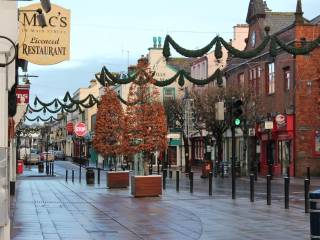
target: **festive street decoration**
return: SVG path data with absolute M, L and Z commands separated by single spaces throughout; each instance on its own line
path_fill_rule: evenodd
M 64 116 L 60 118 L 56 118 L 52 116 L 51 116 L 48 118 L 43 118 L 40 116 L 38 116 L 34 118 L 30 118 L 26 116 L 25 115 L 25 120 L 27 120 L 31 122 L 37 121 L 38 123 L 39 121 L 46 122 L 61 121 L 66 118 L 64 117 L 66 116 Z
M 110 156 L 114 158 L 118 155 L 123 152 L 123 140 L 125 123 L 123 110 L 115 92 L 108 87 L 105 87 L 104 94 L 98 107 L 96 122 L 95 133 L 93 140 L 94 147 L 102 156 L 106 157 Z
M 168 79 L 161 81 L 159 81 L 154 78 L 153 79 L 154 73 L 151 73 L 151 78 L 146 77 L 148 73 L 143 69 L 139 69 L 140 73 L 137 72 L 131 76 L 133 77 L 120 78 L 115 76 L 104 66 L 101 71 L 99 75 L 96 74 L 96 78 L 102 86 L 109 85 L 122 84 L 126 84 L 135 82 L 137 84 L 145 84 L 148 78 L 148 82 L 156 86 L 160 87 L 164 87 L 172 84 L 177 81 L 180 86 L 183 87 L 185 83 L 185 79 L 196 85 L 205 85 L 210 83 L 216 81 L 219 86 L 222 85 L 223 81 L 222 79 L 223 75 L 221 70 L 217 69 L 212 75 L 205 79 L 200 80 L 200 79 L 191 78 L 190 74 L 183 70 L 178 71 L 174 76 Z M 141 76 L 141 75 L 145 76 L 142 79 Z
M 222 54 L 221 47 L 224 46 L 228 51 L 231 55 L 237 58 L 241 58 L 246 59 L 255 57 L 262 53 L 270 42 L 271 47 L 268 52 L 273 56 L 278 55 L 276 49 L 281 49 L 279 50 L 285 51 L 295 56 L 298 55 L 305 55 L 311 52 L 320 45 L 320 37 L 314 40 L 309 42 L 305 41 L 303 45 L 300 47 L 295 46 L 291 44 L 287 44 L 281 40 L 275 35 L 269 36 L 270 29 L 266 27 L 267 36 L 263 39 L 262 43 L 253 50 L 249 51 L 242 51 L 235 48 L 229 43 L 225 41 L 222 37 L 216 36 L 209 44 L 204 47 L 200 49 L 194 50 L 189 50 L 182 47 L 172 39 L 173 38 L 169 35 L 166 36 L 163 49 L 163 56 L 167 59 L 171 56 L 170 49 L 170 45 L 180 54 L 186 57 L 191 57 L 195 58 L 197 57 L 201 57 L 206 54 L 215 46 L 215 56 L 217 59 L 221 59 L 223 55 Z

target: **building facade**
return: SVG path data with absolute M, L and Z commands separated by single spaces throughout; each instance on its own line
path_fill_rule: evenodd
M 316 49 L 307 55 L 301 56 L 294 56 L 279 49 L 276 58 L 268 54 L 269 47 L 266 47 L 265 51 L 255 58 L 247 60 L 233 58 L 228 63 L 226 72 L 227 80 L 227 85 L 251 89 L 259 99 L 258 111 L 255 121 L 255 136 L 256 146 L 252 146 L 254 154 L 247 154 L 251 158 L 249 162 L 253 163 L 257 161 L 260 174 L 265 175 L 269 173 L 279 176 L 286 174 L 302 176 L 306 173 L 306 168 L 311 167 L 312 174 L 320 174 L 320 169 L 318 149 L 320 120 L 317 116 L 319 109 L 316 103 L 319 98 L 319 60 L 320 48 Z M 287 44 L 291 44 L 297 47 L 301 47 L 308 41 L 312 41 L 319 37 L 320 28 L 315 19 L 311 22 L 303 17 L 301 1 L 297 0 L 297 7 L 295 12 L 273 12 L 267 6 L 265 1 L 259 0 L 251 0 L 248 8 L 247 21 L 249 25 L 249 36 L 245 50 L 252 50 L 259 46 L 267 34 L 274 35 Z

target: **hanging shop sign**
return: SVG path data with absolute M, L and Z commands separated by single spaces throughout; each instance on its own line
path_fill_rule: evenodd
M 277 124 L 277 128 L 281 128 L 286 127 L 286 117 L 284 115 L 280 114 L 278 114 L 275 118 L 275 120 Z
M 17 104 L 28 104 L 29 102 L 29 87 L 27 88 L 22 86 L 18 86 L 16 90 L 16 100 Z
M 20 59 L 24 59 L 32 63 L 40 65 L 49 65 L 56 64 L 69 59 L 70 57 L 70 10 L 65 9 L 57 5 L 53 4 L 50 12 L 45 14 L 45 17 L 47 26 L 41 27 L 37 19 L 38 14 L 36 10 L 41 8 L 41 3 L 37 4 L 33 4 L 25 7 L 19 8 L 19 51 L 18 55 Z

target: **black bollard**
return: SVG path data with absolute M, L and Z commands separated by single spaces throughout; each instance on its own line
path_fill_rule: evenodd
M 176 171 L 176 191 L 179 192 L 179 171 Z
M 74 170 L 72 170 L 72 183 L 74 183 Z
M 52 176 L 54 176 L 54 161 L 52 164 Z
M 285 177 L 284 180 L 284 184 L 285 200 L 285 209 L 289 209 L 289 180 L 290 182 L 289 177 Z
M 98 172 L 97 176 L 98 180 L 97 181 L 99 185 L 100 183 L 100 168 L 98 168 Z
M 169 177 L 171 180 L 172 176 L 172 170 L 169 170 Z
M 271 205 L 271 176 L 269 175 L 267 175 L 267 205 Z
M 250 174 L 250 202 L 254 202 L 254 186 L 255 176 L 254 174 Z
M 66 170 L 66 174 L 65 179 L 66 183 L 68 180 L 68 170 Z
M 166 171 L 168 170 L 164 169 L 163 170 L 163 178 L 162 176 L 163 182 L 163 189 L 166 189 Z
M 272 180 L 273 174 L 273 168 L 272 170 L 273 166 L 272 164 L 269 164 L 268 169 L 268 173 L 269 171 L 268 175 L 270 175 L 270 179 Z
M 305 179 L 304 181 L 304 185 L 305 199 L 305 213 L 309 213 L 310 206 L 309 197 L 310 179 L 309 181 L 309 179 Z
M 307 167 L 307 179 L 311 180 L 310 177 L 310 167 Z
M 209 196 L 212 196 L 212 186 L 213 174 L 211 171 L 209 174 Z
M 189 174 L 190 182 L 190 193 L 193 193 L 193 173 L 191 170 Z
M 152 166 L 153 165 L 149 166 L 149 175 L 152 175 L 153 171 Z
M 157 168 L 157 174 L 160 175 L 160 165 L 158 161 Z
M 81 165 L 79 165 L 79 183 L 81 183 Z

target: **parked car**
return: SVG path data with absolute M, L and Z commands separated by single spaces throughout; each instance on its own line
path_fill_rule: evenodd
M 31 151 L 31 153 L 27 155 L 26 163 L 29 164 L 38 164 L 40 160 L 40 158 L 39 154 L 33 153 Z
M 65 155 L 63 151 L 55 151 L 54 154 L 55 160 L 65 160 Z
M 54 160 L 54 155 L 52 151 L 48 151 L 50 152 L 42 152 L 40 155 L 40 160 L 43 161 L 47 161 L 45 160 L 52 161 Z

